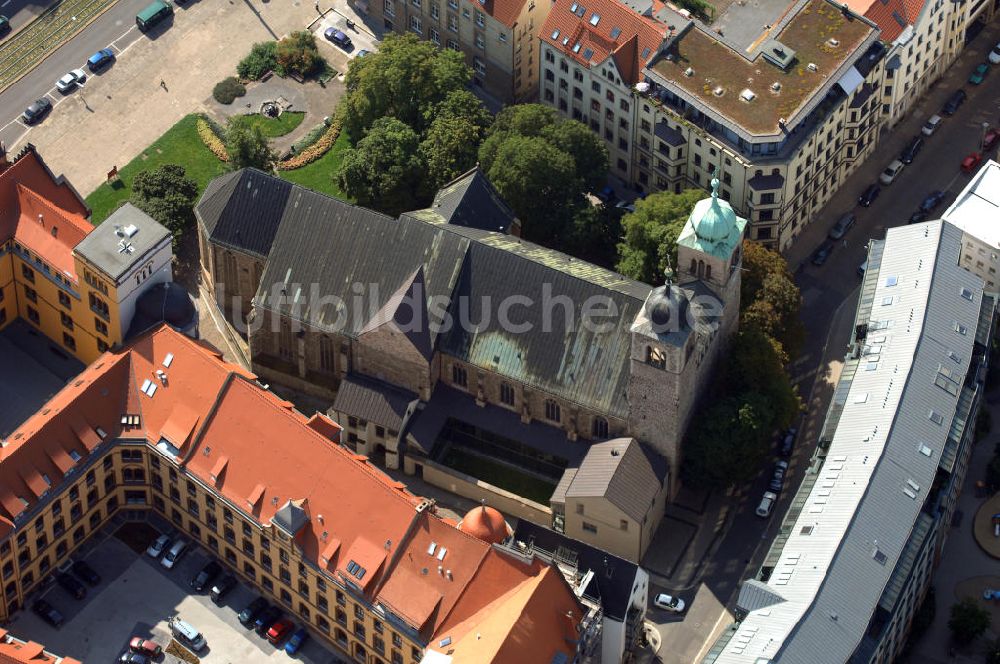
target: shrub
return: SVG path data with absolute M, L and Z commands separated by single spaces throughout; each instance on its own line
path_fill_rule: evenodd
M 199 116 L 196 123 L 198 134 L 200 138 L 207 148 L 211 150 L 221 161 L 228 162 L 229 158 L 224 143 L 205 117 Z
M 293 154 L 298 154 L 314 144 L 330 129 L 324 122 L 317 125 L 301 138 L 293 143 L 291 147 Z
M 340 133 L 343 119 L 339 115 L 334 118 L 326 132 L 314 143 L 305 149 L 299 154 L 287 160 L 279 162 L 276 166 L 277 170 L 292 170 L 303 167 L 317 160 L 329 151 L 336 142 Z
M 233 77 L 228 77 L 217 83 L 213 90 L 213 96 L 218 103 L 229 105 L 238 97 L 243 97 L 246 93 L 246 87 Z
M 293 75 L 305 78 L 320 73 L 326 64 L 318 51 L 314 35 L 307 31 L 298 31 L 292 33 L 278 42 L 276 48 L 276 71 L 281 75 Z
M 255 43 L 247 56 L 242 59 L 237 66 L 237 72 L 240 78 L 246 80 L 259 80 L 269 71 L 275 70 L 277 65 L 276 53 L 277 49 L 277 43 L 273 41 Z

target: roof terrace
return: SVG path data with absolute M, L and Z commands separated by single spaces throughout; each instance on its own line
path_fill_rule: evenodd
M 772 135 L 793 124 L 793 120 L 821 90 L 840 80 L 852 56 L 858 55 L 865 42 L 877 32 L 874 26 L 825 0 L 809 0 L 790 10 L 789 16 L 762 35 L 754 44 L 754 55 L 750 57 L 696 25 L 677 38 L 664 55 L 649 67 L 655 79 L 665 82 L 672 90 L 708 112 L 713 111 L 753 135 Z M 775 55 L 764 51 L 776 48 L 782 51 Z

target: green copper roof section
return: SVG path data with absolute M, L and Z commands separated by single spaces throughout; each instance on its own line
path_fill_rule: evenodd
M 747 221 L 738 217 L 729 203 L 718 197 L 719 179 L 712 179 L 712 197 L 698 201 L 678 239 L 678 244 L 723 259 L 728 259 L 741 241 Z

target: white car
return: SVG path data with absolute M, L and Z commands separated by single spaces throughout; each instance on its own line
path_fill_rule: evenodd
M 685 602 L 679 597 L 676 598 L 668 594 L 660 593 L 654 599 L 654 604 L 658 607 L 664 610 L 675 613 L 682 613 L 685 609 Z
M 86 80 L 86 74 L 83 69 L 76 69 L 67 73 L 56 82 L 56 88 L 62 93 L 68 93 Z
M 988 55 L 988 59 L 990 63 L 995 64 L 1000 64 L 1000 42 L 998 42 L 992 49 Z
M 890 185 L 896 178 L 903 169 L 904 165 L 902 161 L 897 159 L 892 161 L 886 169 L 882 173 L 879 178 L 880 182 L 885 185 Z
M 763 495 L 762 499 L 756 510 L 756 515 L 762 518 L 765 518 L 769 516 L 777 499 L 777 495 L 771 491 L 766 491 Z
M 160 535 L 146 550 L 147 555 L 153 558 L 158 558 L 169 546 L 171 541 L 169 535 Z
M 931 136 L 941 124 L 942 120 L 941 116 L 936 114 L 931 116 L 921 129 L 921 133 L 927 136 Z

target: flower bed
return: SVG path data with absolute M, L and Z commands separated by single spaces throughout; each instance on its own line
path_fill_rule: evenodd
M 196 123 L 198 135 L 202 141 L 213 153 L 216 157 L 225 162 L 229 161 L 228 153 L 222 140 L 204 116 L 199 116 Z
M 181 645 L 175 640 L 173 638 L 165 650 L 166 653 L 172 655 L 189 664 L 200 664 L 200 659 L 192 653 L 186 648 Z
M 342 125 L 341 117 L 338 113 L 325 133 L 314 143 L 298 154 L 286 160 L 278 162 L 276 166 L 277 170 L 294 170 L 307 165 L 319 159 L 329 151 L 339 137 Z

